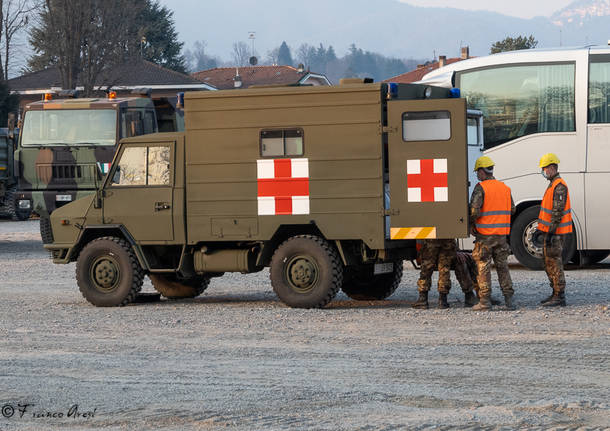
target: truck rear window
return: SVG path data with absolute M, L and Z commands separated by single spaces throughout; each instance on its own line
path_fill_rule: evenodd
M 451 124 L 450 113 L 447 111 L 431 111 L 429 112 L 407 112 L 403 114 L 403 140 L 407 142 L 416 141 L 443 141 L 451 139 Z
M 261 155 L 264 157 L 274 157 L 297 156 L 303 155 L 303 131 L 300 129 L 287 129 L 283 130 L 264 130 L 260 132 Z

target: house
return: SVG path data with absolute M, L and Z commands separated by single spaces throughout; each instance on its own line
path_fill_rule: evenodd
M 228 89 L 245 88 L 255 85 L 300 85 L 327 86 L 331 84 L 327 77 L 321 74 L 314 73 L 304 69 L 303 67 L 295 68 L 291 66 L 275 66 L 257 66 L 221 68 L 217 68 L 195 72 L 191 76 L 201 82 L 212 86 L 220 90 Z
M 213 86 L 201 82 L 188 75 L 171 70 L 142 59 L 136 59 L 118 66 L 107 74 L 100 78 L 100 82 L 94 87 L 103 91 L 111 89 L 117 92 L 117 96 L 127 96 L 136 88 L 147 88 L 151 90 L 151 98 L 157 103 L 170 103 L 175 106 L 177 93 L 187 91 L 217 90 Z M 28 103 L 42 99 L 45 93 L 58 93 L 62 89 L 60 70 L 56 67 L 51 67 L 44 70 L 27 74 L 8 80 L 7 83 L 11 91 L 19 94 L 21 110 Z M 82 90 L 82 83 L 77 81 L 77 90 Z
M 439 56 L 438 61 L 426 63 L 422 65 L 418 65 L 416 69 L 406 73 L 384 80 L 383 82 L 410 83 L 419 81 L 427 74 L 432 71 L 443 67 L 447 65 L 471 58 L 469 52 L 469 47 L 461 47 L 461 56 L 454 58 L 446 58 L 446 56 Z

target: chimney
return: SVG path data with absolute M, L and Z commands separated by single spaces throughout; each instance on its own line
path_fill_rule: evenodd
M 242 84 L 242 79 L 237 68 L 236 69 L 236 74 L 234 78 L 233 77 L 234 83 L 234 88 L 241 88 Z
M 469 47 L 467 46 L 461 48 L 461 59 L 464 60 L 465 60 L 470 58 L 469 51 Z
M 446 56 L 442 55 L 440 57 L 439 55 L 438 67 L 441 68 L 445 66 L 446 64 Z

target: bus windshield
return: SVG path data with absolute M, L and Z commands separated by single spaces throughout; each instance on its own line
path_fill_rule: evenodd
M 116 145 L 116 132 L 117 114 L 115 110 L 109 109 L 76 109 L 74 110 L 53 110 L 31 111 L 26 112 L 23 123 L 22 138 L 21 142 L 23 146 L 66 145 Z

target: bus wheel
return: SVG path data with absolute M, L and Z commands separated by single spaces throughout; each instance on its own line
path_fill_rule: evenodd
M 115 237 L 102 237 L 94 240 L 85 246 L 78 256 L 76 264 L 76 280 L 82 295 L 93 305 L 105 307 L 110 306 L 123 306 L 133 301 L 141 289 L 143 282 L 144 273 L 131 247 L 125 240 Z
M 512 226 L 510 237 L 510 243 L 512 251 L 518 261 L 523 265 L 531 269 L 536 270 L 544 269 L 543 252 L 542 247 L 536 246 L 533 242 L 533 235 L 537 229 L 540 206 L 536 205 L 528 208 L 519 214 Z M 570 261 L 576 252 L 576 236 L 574 232 L 570 235 L 566 235 L 563 246 L 563 254 L 562 259 L 564 264 Z
M 344 275 L 344 282 L 342 287 L 342 291 L 351 298 L 357 300 L 382 300 L 393 294 L 400 284 L 403 274 L 403 261 L 395 261 L 393 264 L 393 271 L 389 273 L 373 275 L 373 265 L 364 265 L 350 269 Z
M 343 282 L 343 265 L 336 250 L 325 240 L 317 236 L 309 235 L 299 235 L 288 239 L 279 246 L 272 257 L 270 269 L 270 275 L 271 283 L 275 292 L 282 302 L 292 307 L 299 308 L 317 308 L 324 307 L 335 297 Z
M 169 299 L 194 298 L 202 294 L 208 287 L 210 283 L 210 277 L 205 275 L 200 276 L 196 276 L 190 279 L 184 280 L 179 280 L 174 273 L 170 274 L 148 274 L 154 288 L 165 297 Z

